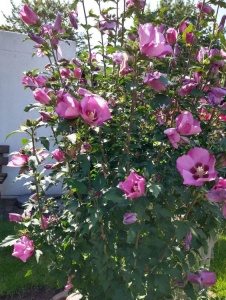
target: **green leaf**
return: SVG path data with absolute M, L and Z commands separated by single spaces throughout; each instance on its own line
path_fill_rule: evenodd
M 42 105 L 38 103 L 36 104 L 30 104 L 24 108 L 25 113 L 26 112 L 30 112 L 29 111 L 35 108 L 40 108 L 41 106 Z
M 226 8 L 226 3 L 223 1 L 216 1 L 215 0 L 214 5 L 219 5 L 221 7 Z
M 84 174 L 87 175 L 90 171 L 91 165 L 90 158 L 89 156 L 85 154 L 86 155 L 80 155 L 78 156 L 78 160 L 77 160 L 80 164 L 81 162 L 81 167 Z
M 35 255 L 37 263 L 39 263 L 40 256 L 44 253 L 42 251 L 37 249 L 35 252 Z
M 147 186 L 148 190 L 153 194 L 156 199 L 158 196 L 161 192 L 162 186 L 159 184 L 151 183 L 151 184 Z
M 132 81 L 128 81 L 127 83 L 126 81 L 125 87 L 128 92 L 130 92 L 137 88 L 138 86 L 138 84 L 137 83 Z
M 106 183 L 105 178 L 103 174 L 104 173 L 101 173 L 97 175 L 95 179 L 95 180 L 92 181 L 92 186 L 94 187 L 96 191 L 102 190 L 105 186 Z
M 156 94 L 154 99 L 151 100 L 150 104 L 153 109 L 155 109 L 164 105 L 167 105 L 165 106 L 169 105 L 170 102 L 170 98 L 167 96 L 163 94 Z
M 50 146 L 49 140 L 45 137 L 39 137 L 39 139 L 42 145 L 48 150 L 49 150 L 49 146 Z
M 135 244 L 137 234 L 136 233 L 132 228 L 129 228 L 128 232 L 127 233 L 127 243 L 132 244 L 134 243 Z
M 25 138 L 22 138 L 21 140 L 21 144 L 24 146 L 28 144 L 29 143 L 29 139 Z
M 185 238 L 186 234 L 190 231 L 190 227 L 184 222 L 186 221 L 183 221 L 175 220 L 173 223 L 175 227 L 175 230 L 177 238 L 179 241 Z
M 124 200 L 122 191 L 121 191 L 117 188 L 111 188 L 111 189 L 107 191 L 107 192 L 103 194 L 102 198 L 105 200 L 109 201 L 109 200 L 117 203 L 118 202 L 122 202 L 120 201 Z
M 13 235 L 9 235 L 11 236 L 7 236 L 0 244 L 0 247 L 5 247 L 14 245 L 19 238 L 19 236 Z
M 6 140 L 12 135 L 18 133 L 23 133 L 27 131 L 24 130 L 16 130 L 11 132 L 6 136 Z
M 73 178 L 66 178 L 64 179 L 67 184 L 68 184 L 70 188 L 76 192 L 80 193 L 81 194 L 87 194 L 88 190 L 86 185 L 82 182 Z
M 32 270 L 28 270 L 25 275 L 24 277 L 28 277 L 32 275 Z

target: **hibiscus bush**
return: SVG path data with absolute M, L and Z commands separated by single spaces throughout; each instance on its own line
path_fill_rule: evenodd
M 10 214 L 10 220 L 22 224 L 18 236 L 7 238 L 1 245 L 14 245 L 13 255 L 25 262 L 35 253 L 37 260 L 45 260 L 49 267 L 64 283 L 67 290 L 78 290 L 87 299 L 172 299 L 180 292 L 181 298 L 197 299 L 198 295 L 205 295 L 206 287 L 213 286 L 217 279 L 214 272 L 209 269 L 209 259 L 204 259 L 202 253 L 207 251 L 209 239 L 220 232 L 226 216 L 226 163 L 225 144 L 226 99 L 225 76 L 226 41 L 223 33 L 225 16 L 218 23 L 217 14 L 219 7 L 226 7 L 222 1 L 199 2 L 193 15 L 189 17 L 181 16 L 181 22 L 169 28 L 145 7 L 145 0 L 111 1 L 94 0 L 99 11 L 89 10 L 84 0 L 74 2 L 75 10 L 67 13 L 75 31 L 79 25 L 85 29 L 88 51 L 70 60 L 63 56 L 59 43 L 64 34 L 64 21 L 59 13 L 54 24 L 46 24 L 38 14 L 25 5 L 21 8 L 20 16 L 27 25 L 29 38 L 33 41 L 38 56 L 47 56 L 50 60 L 44 71 L 27 71 L 22 80 L 23 85 L 33 93 L 35 102 L 26 107 L 24 111 L 36 110 L 39 116 L 34 120 L 28 118 L 18 131 L 28 134 L 28 139 L 22 139 L 22 148 L 12 155 L 9 166 L 21 168 L 17 180 L 26 178 L 31 195 L 23 215 Z M 52 186 L 60 186 L 61 193 L 59 197 L 48 196 Z M 84 24 L 78 24 L 78 15 L 84 15 Z M 45 127 L 49 129 L 47 136 L 43 136 Z M 95 44 L 91 38 L 95 35 Z

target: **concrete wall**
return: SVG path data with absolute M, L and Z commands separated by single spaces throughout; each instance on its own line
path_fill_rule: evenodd
M 30 89 L 24 90 L 22 83 L 23 72 L 37 68 L 41 71 L 44 70 L 44 66 L 48 63 L 48 58 L 40 58 L 36 56 L 32 57 L 32 54 L 35 52 L 34 47 L 35 43 L 32 41 L 23 41 L 26 37 L 26 35 L 10 32 L 0 31 L 0 145 L 10 145 L 10 152 L 17 151 L 21 148 L 21 138 L 28 137 L 22 134 L 14 134 L 6 140 L 7 133 L 19 129 L 19 126 L 28 118 L 39 118 L 38 114 L 34 112 L 24 112 L 24 107 L 29 104 L 35 101 Z M 28 193 L 27 187 L 23 186 L 24 181 L 13 182 L 18 173 L 19 168 L 15 168 L 4 166 L 2 171 L 8 173 L 8 176 L 4 183 L 0 186 L 2 197 L 7 196 L 15 196 Z M 75 43 L 70 41 L 70 46 L 66 43 L 61 43 L 60 45 L 64 58 L 69 59 L 75 57 Z M 43 136 L 47 133 L 46 132 L 42 132 Z M 53 193 L 57 192 L 56 189 Z

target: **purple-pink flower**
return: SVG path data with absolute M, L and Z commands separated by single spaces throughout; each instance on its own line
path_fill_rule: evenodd
M 23 216 L 19 214 L 15 213 L 9 213 L 9 221 L 12 222 L 22 222 L 23 220 Z
M 163 79 L 164 79 L 163 75 L 159 72 L 156 72 L 152 73 L 148 73 L 146 77 L 144 79 L 144 83 L 145 83 L 157 92 L 164 92 L 166 89 L 166 84 Z
M 201 284 L 207 287 L 215 285 L 216 281 L 216 277 L 215 273 L 207 270 L 203 270 L 197 273 L 188 273 L 187 278 L 191 283 L 200 284 Z
M 34 251 L 34 245 L 33 241 L 29 239 L 25 236 L 22 236 L 14 245 L 14 250 L 12 254 L 12 256 L 16 257 L 20 259 L 24 262 L 26 262 L 28 258 L 30 258 L 32 255 Z
M 218 172 L 214 169 L 215 161 L 216 161 L 214 156 L 208 152 L 208 150 L 202 148 L 196 147 L 189 150 L 187 155 L 184 155 L 178 158 L 177 161 L 176 166 L 178 170 L 182 176 L 184 180 L 183 184 L 188 185 L 200 186 L 204 184 L 205 182 L 215 180 L 216 176 Z
M 225 179 L 221 177 L 218 180 L 209 192 L 206 193 L 206 196 L 209 201 L 217 203 L 218 202 L 222 202 L 223 206 L 222 207 L 222 213 L 225 219 L 226 217 L 226 179 Z
M 12 167 L 21 167 L 25 166 L 28 162 L 28 156 L 20 153 L 18 153 L 13 155 L 12 156 L 11 160 L 7 165 L 7 166 Z
M 81 115 L 85 122 L 92 125 L 97 126 L 101 125 L 103 123 L 111 118 L 111 113 L 110 113 L 107 101 L 101 97 L 95 94 L 92 94 L 91 92 L 81 88 L 78 91 L 79 94 L 84 96 L 81 102 Z
M 73 71 L 74 77 L 77 78 L 81 78 L 82 74 L 82 72 L 81 68 L 75 68 Z
M 182 135 L 191 135 L 196 134 L 201 132 L 200 123 L 199 121 L 195 120 L 194 119 L 192 113 L 191 113 L 188 111 L 183 111 L 181 114 L 176 117 L 176 128 L 178 132 Z
M 38 15 L 35 13 L 34 12 L 26 3 L 21 9 L 19 15 L 22 20 L 22 21 L 28 25 L 33 25 L 37 24 L 37 23 L 39 19 Z
M 214 88 L 211 88 L 208 93 L 207 98 L 208 96 L 208 103 L 212 105 L 216 105 L 220 104 L 222 100 L 223 100 L 226 95 L 226 88 L 223 88 L 218 87 Z
M 200 123 L 199 121 L 195 120 L 194 119 L 192 114 L 188 111 L 184 111 L 179 115 L 177 116 L 176 121 L 176 128 L 170 128 L 165 130 L 164 132 L 168 137 L 170 141 L 174 148 L 178 148 L 178 144 L 181 143 L 189 143 L 189 139 L 185 138 L 184 136 L 196 134 L 201 132 Z
M 41 104 L 45 105 L 49 104 L 51 100 L 50 96 L 49 96 L 52 91 L 51 91 L 47 88 L 37 88 L 37 89 L 33 91 L 33 95 L 35 99 L 36 100 L 40 102 Z
M 152 24 L 148 23 L 143 25 L 141 23 L 138 30 L 139 40 L 139 45 L 141 53 L 142 53 L 151 58 L 152 57 L 163 57 L 168 54 L 172 53 L 172 48 L 171 46 L 166 44 L 165 38 L 163 34 L 156 29 Z
M 67 283 L 65 287 L 65 290 L 68 291 L 73 287 L 73 283 L 72 285 L 71 281 L 75 276 L 76 275 L 72 275 L 68 277 Z
M 200 82 L 202 74 L 201 72 L 194 72 L 193 74 L 193 78 L 191 78 L 187 76 L 182 80 L 183 85 L 178 91 L 179 96 L 183 97 L 187 95 L 193 90 L 197 87 Z
M 78 22 L 77 20 L 78 14 L 77 10 L 72 11 L 68 12 L 69 19 L 72 26 L 77 30 L 78 28 Z
M 126 2 L 126 6 L 127 8 L 131 7 L 139 9 L 143 9 L 145 5 L 145 2 L 147 1 L 143 0 L 127 0 Z
M 192 239 L 192 234 L 191 230 L 186 234 L 185 243 L 185 250 L 188 251 L 189 251 Z
M 186 42 L 186 44 L 192 45 L 194 41 L 195 37 L 195 36 L 193 32 L 186 32 L 185 36 Z
M 61 162 L 64 161 L 65 157 L 64 152 L 63 154 L 62 150 L 58 149 L 55 149 L 55 150 L 51 152 L 52 156 L 54 157 L 57 162 Z
M 135 172 L 131 172 L 124 182 L 121 182 L 116 186 L 120 189 L 125 193 L 127 197 L 132 199 L 143 196 L 145 192 L 145 178 L 144 178 L 136 173 Z
M 178 34 L 177 30 L 174 28 L 169 28 L 166 32 L 166 39 L 169 45 L 174 45 L 176 43 Z
M 67 119 L 73 119 L 79 116 L 80 112 L 80 104 L 77 100 L 77 99 L 72 96 L 68 93 L 63 93 L 65 92 L 61 91 L 58 93 L 57 100 L 57 105 L 55 109 L 56 113 L 61 117 Z
M 200 1 L 199 0 L 197 4 L 196 8 L 197 6 L 197 11 L 200 12 L 204 13 L 208 15 L 210 15 L 214 13 L 214 10 L 211 6 Z
M 123 217 L 123 224 L 127 225 L 134 224 L 132 223 L 136 222 L 137 219 L 135 214 L 131 212 L 127 213 L 125 213 Z

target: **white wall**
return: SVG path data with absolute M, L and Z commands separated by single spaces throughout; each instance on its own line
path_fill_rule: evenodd
M 10 32 L 0 31 L 0 145 L 10 145 L 10 152 L 17 151 L 21 148 L 21 138 L 25 137 L 25 135 L 19 134 L 14 134 L 6 140 L 7 133 L 19 129 L 19 126 L 28 118 L 36 118 L 40 116 L 32 112 L 24 113 L 24 107 L 29 104 L 35 102 L 31 90 L 29 89 L 24 90 L 22 83 L 23 72 L 37 68 L 41 71 L 44 70 L 44 66 L 48 63 L 48 58 L 40 58 L 36 56 L 32 57 L 32 55 L 35 51 L 33 47 L 36 44 L 32 41 L 23 41 L 26 37 L 26 35 Z M 23 181 L 13 182 L 18 173 L 19 168 L 15 168 L 4 166 L 2 171 L 8 173 L 8 176 L 4 183 L 0 186 L 2 197 L 7 196 L 14 196 L 29 193 L 26 187 L 23 186 Z M 75 42 L 70 42 L 70 46 L 64 42 L 60 44 L 64 58 L 71 59 L 75 56 Z M 54 193 L 58 191 L 53 191 Z

